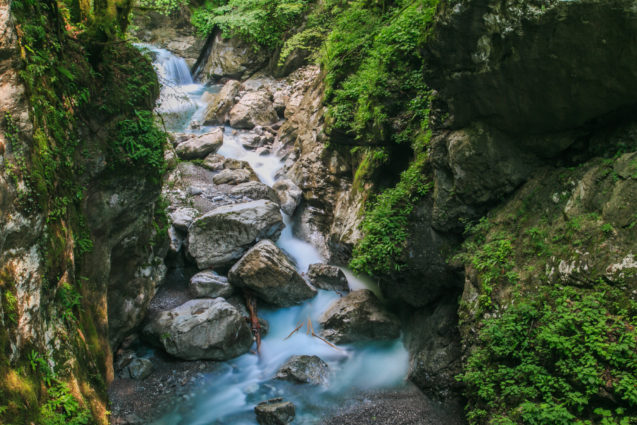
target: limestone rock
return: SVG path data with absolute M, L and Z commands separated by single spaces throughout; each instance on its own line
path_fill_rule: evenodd
M 231 283 L 236 286 L 250 289 L 260 298 L 269 303 L 279 306 L 290 306 L 315 296 L 317 292 L 312 286 L 308 284 L 296 270 L 293 264 L 281 250 L 270 240 L 263 240 L 248 251 L 230 270 L 228 275 Z
M 191 300 L 171 310 L 161 312 L 143 329 L 146 334 L 160 341 L 166 352 L 176 357 L 187 360 L 205 359 L 222 361 L 236 357 L 248 351 L 253 341 L 252 335 L 248 325 L 237 309 L 222 299 L 214 299 Z
M 194 221 L 189 229 L 188 242 L 188 252 L 196 261 L 199 268 L 222 267 L 241 257 L 244 252 L 253 244 L 260 239 L 269 238 L 276 240 L 279 236 L 284 226 L 278 205 L 266 200 L 260 200 L 249 202 L 224 206 L 215 209 Z
M 300 188 L 289 179 L 283 179 L 275 182 L 272 187 L 279 197 L 281 208 L 285 213 L 291 216 L 300 202 L 302 198 L 303 193 Z
M 142 380 L 147 378 L 152 373 L 154 368 L 151 360 L 144 358 L 134 358 L 128 365 L 125 369 L 126 372 L 131 379 Z
M 295 406 L 290 402 L 286 402 L 281 398 L 275 398 L 258 404 L 254 409 L 257 417 L 257 422 L 261 425 L 285 425 L 291 423 L 295 416 Z
M 231 110 L 229 117 L 231 126 L 235 128 L 246 129 L 251 129 L 258 125 L 268 125 L 278 121 L 278 116 L 274 108 L 270 92 L 264 91 L 256 91 L 254 92 L 247 92 Z
M 323 384 L 327 381 L 328 366 L 324 361 L 317 356 L 303 355 L 299 355 L 290 357 L 278 371 L 274 378 L 299 383 L 307 383 L 315 385 Z
M 349 291 L 349 287 L 347 279 L 343 271 L 338 267 L 320 263 L 309 265 L 307 274 L 308 278 L 312 284 L 314 286 L 321 289 L 337 291 Z
M 168 214 L 173 226 L 177 229 L 183 231 L 187 231 L 189 227 L 194 220 L 199 214 L 197 210 L 193 208 L 178 208 Z
M 210 125 L 223 124 L 227 122 L 229 113 L 235 103 L 235 98 L 238 96 L 241 85 L 237 80 L 229 80 L 223 87 L 219 93 L 213 95 L 206 109 L 203 124 L 206 125 Z
M 234 291 L 227 278 L 218 274 L 211 270 L 204 270 L 191 277 L 189 284 L 189 291 L 194 297 L 201 298 L 205 297 L 214 298 L 221 297 L 226 298 L 232 295 Z
M 393 339 L 400 337 L 400 321 L 396 316 L 386 310 L 372 292 L 368 290 L 358 290 L 351 293 L 333 303 L 320 319 L 322 329 L 321 336 L 335 343 L 349 343 L 359 341 Z
M 210 54 L 203 68 L 203 73 L 206 78 L 213 80 L 224 77 L 239 79 L 264 65 L 268 59 L 264 51 L 256 52 L 250 44 L 244 42 L 237 38 L 224 39 L 219 32 L 214 39 Z
M 251 170 L 243 169 L 224 169 L 213 177 L 213 182 L 218 185 L 225 184 L 232 185 L 236 185 L 250 181 L 257 181 L 258 179 L 255 174 Z
M 181 143 L 175 149 L 179 157 L 184 160 L 201 159 L 205 158 L 208 154 L 215 153 L 220 148 L 223 143 L 223 131 L 220 127 L 213 130 L 213 131 Z
M 230 194 L 236 196 L 242 196 L 254 200 L 263 199 L 278 203 L 278 197 L 272 188 L 271 188 L 265 184 L 258 181 L 250 181 L 245 183 L 239 184 L 231 189 Z

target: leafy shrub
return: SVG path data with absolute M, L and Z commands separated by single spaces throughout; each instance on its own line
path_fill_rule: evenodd
M 117 164 L 121 166 L 134 167 L 140 167 L 148 171 L 153 177 L 158 178 L 164 170 L 164 165 L 163 148 L 166 138 L 166 134 L 156 126 L 154 120 L 152 112 L 148 111 L 136 111 L 136 119 L 123 120 L 118 123 L 118 136 L 113 146 L 114 151 L 113 156 Z
M 205 5 L 195 10 L 192 17 L 192 22 L 200 34 L 207 35 L 211 33 L 216 29 L 220 29 L 225 37 L 236 36 L 253 45 L 257 48 L 264 48 L 272 50 L 282 45 L 284 38 L 284 34 L 290 30 L 306 12 L 310 0 L 238 0 L 218 1 L 207 1 Z
M 633 301 L 627 301 L 621 290 L 601 283 L 591 292 L 566 286 L 562 288 L 544 287 L 538 296 L 521 298 L 499 317 L 487 319 L 479 333 L 479 348 L 471 354 L 466 364 L 466 371 L 458 377 L 467 385 L 468 417 L 471 424 L 513 424 L 517 423 L 545 425 L 574 424 L 631 424 L 637 419 L 637 304 Z
M 350 265 L 354 271 L 366 273 L 372 275 L 385 275 L 395 271 L 399 271 L 405 266 L 401 258 L 408 239 L 408 219 L 413 210 L 416 201 L 426 195 L 432 187 L 432 183 L 427 179 L 423 169 L 426 156 L 423 152 L 401 175 L 399 183 L 393 188 L 388 189 L 380 194 L 370 208 L 362 222 L 361 226 L 364 236 L 354 249 L 353 256 Z

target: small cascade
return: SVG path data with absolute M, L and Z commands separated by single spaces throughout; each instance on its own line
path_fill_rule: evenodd
M 253 409 L 257 403 L 273 397 L 284 397 L 295 404 L 297 411 L 295 423 L 311 425 L 319 422 L 326 412 L 332 412 L 355 392 L 396 387 L 404 383 L 408 366 L 408 354 L 401 340 L 370 342 L 333 347 L 313 336 L 306 329 L 290 334 L 300 322 L 311 322 L 318 332 L 319 317 L 341 296 L 333 291 L 319 290 L 317 296 L 299 305 L 286 308 L 259 308 L 259 315 L 269 323 L 269 330 L 262 340 L 260 356 L 249 353 L 220 364 L 216 371 L 199 380 L 194 394 L 152 425 L 210 425 L 215 424 L 256 425 Z M 163 116 L 168 130 L 176 132 L 204 133 L 212 131 L 215 127 L 198 125 L 206 106 L 202 99 L 204 92 L 217 91 L 219 87 L 206 87 L 193 81 L 183 60 L 162 49 L 145 45 L 154 55 L 156 68 L 162 84 L 162 93 L 157 112 Z M 218 153 L 223 156 L 248 162 L 262 182 L 270 186 L 279 178 L 283 161 L 274 154 L 258 154 L 245 148 L 241 143 L 241 137 L 247 132 L 225 126 L 224 141 Z M 278 369 L 291 355 L 319 355 L 328 365 L 330 370 L 328 384 L 304 387 L 301 391 L 289 382 L 272 380 Z M 299 272 L 306 272 L 310 264 L 325 261 L 315 247 L 294 235 L 292 218 L 283 214 L 286 226 L 276 244 L 293 259 Z M 358 278 L 345 269 L 351 289 L 369 288 L 378 293 L 373 283 Z M 166 119 L 176 114 L 178 119 Z

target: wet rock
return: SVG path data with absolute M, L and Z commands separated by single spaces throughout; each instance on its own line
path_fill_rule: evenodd
M 372 292 L 368 290 L 351 291 L 351 293 L 333 303 L 320 319 L 322 329 L 321 336 L 335 343 L 347 343 L 359 341 L 394 339 L 400 337 L 400 321 L 396 316 L 388 312 Z
M 273 105 L 270 92 L 264 91 L 257 91 L 255 92 L 247 92 L 231 110 L 229 117 L 231 126 L 235 128 L 244 129 L 251 129 L 257 125 L 268 125 L 278 121 L 278 116 Z
M 229 80 L 223 87 L 219 93 L 213 95 L 206 109 L 204 117 L 203 125 L 210 125 L 223 124 L 227 122 L 229 118 L 229 113 L 235 103 L 235 98 L 238 96 L 241 85 L 237 80 Z
M 175 308 L 159 313 L 144 329 L 145 334 L 155 340 L 159 341 L 167 353 L 179 358 L 187 360 L 207 359 L 222 361 L 236 357 L 248 351 L 253 341 L 252 334 L 247 323 L 237 309 L 221 298 L 214 299 L 191 300 Z
M 283 401 L 283 398 L 275 398 L 258 404 L 254 409 L 257 417 L 257 422 L 261 425 L 283 425 L 291 423 L 295 416 L 295 406 L 290 402 Z
M 152 373 L 154 368 L 151 360 L 144 358 L 134 358 L 125 369 L 127 373 L 131 379 L 142 380 L 147 378 Z
M 193 208 L 178 208 L 168 214 L 173 226 L 177 229 L 185 232 L 199 214 L 197 210 Z
M 255 51 L 251 45 L 242 41 L 237 38 L 224 39 L 219 32 L 215 37 L 210 54 L 204 66 L 203 73 L 209 79 L 217 79 L 222 77 L 240 79 L 247 74 L 253 72 L 265 64 L 268 58 L 264 50 Z
M 247 182 L 251 180 L 255 181 L 259 179 L 256 176 L 251 170 L 241 169 L 224 169 L 213 177 L 213 182 L 218 185 L 225 184 L 231 185 L 235 185 Z
M 237 185 L 230 190 L 229 194 L 236 196 L 241 196 L 256 200 L 263 199 L 278 203 L 279 202 L 278 197 L 272 188 L 258 181 L 251 181 Z
M 249 202 L 224 206 L 215 209 L 194 221 L 189 229 L 188 242 L 188 252 L 196 261 L 200 269 L 225 266 L 242 256 L 245 251 L 253 244 L 260 239 L 269 238 L 276 240 L 279 236 L 284 226 L 278 205 L 266 200 L 260 200 Z
M 226 298 L 232 295 L 234 291 L 227 278 L 218 274 L 211 270 L 206 270 L 196 274 L 190 279 L 189 286 L 189 291 L 194 297 L 201 298 L 206 297 L 215 298 L 219 297 Z
M 307 274 L 308 278 L 312 284 L 314 286 L 321 289 L 337 291 L 349 291 L 349 287 L 347 279 L 343 271 L 339 268 L 335 266 L 320 263 L 309 265 Z
M 325 383 L 327 379 L 328 369 L 328 365 L 321 359 L 317 356 L 301 355 L 293 356 L 286 361 L 284 365 L 280 368 L 274 378 L 299 383 L 307 383 L 315 385 L 319 385 Z
M 281 208 L 285 213 L 291 216 L 300 202 L 302 198 L 303 193 L 300 188 L 289 179 L 283 179 L 275 182 L 272 187 L 279 197 Z
M 184 160 L 201 159 L 205 158 L 208 154 L 215 153 L 220 148 L 223 143 L 223 131 L 220 127 L 210 132 L 205 134 L 181 143 L 175 149 L 179 157 Z
M 270 240 L 263 240 L 248 251 L 230 270 L 228 275 L 231 283 L 236 286 L 250 289 L 260 298 L 269 303 L 279 306 L 290 306 L 315 296 L 318 291 L 308 284 L 296 270 L 294 265 L 280 249 Z

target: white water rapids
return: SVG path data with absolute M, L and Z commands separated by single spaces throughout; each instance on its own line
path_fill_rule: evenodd
M 275 397 L 281 397 L 294 403 L 296 408 L 295 424 L 314 424 L 335 411 L 343 402 L 356 392 L 400 386 L 405 380 L 408 364 L 408 354 L 400 340 L 346 345 L 335 349 L 318 339 L 306 334 L 305 328 L 286 339 L 299 322 L 311 320 L 318 333 L 318 317 L 340 296 L 335 292 L 320 290 L 316 297 L 298 306 L 275 309 L 260 309 L 259 315 L 269 321 L 269 333 L 262 339 L 261 356 L 249 353 L 221 364 L 217 369 L 200 380 L 194 395 L 152 425 L 169 425 L 256 424 L 254 406 L 260 402 Z M 156 68 L 163 88 L 157 110 L 164 117 L 168 130 L 178 132 L 203 133 L 210 131 L 214 127 L 189 128 L 191 121 L 199 121 L 205 109 L 201 98 L 205 91 L 218 91 L 220 87 L 206 87 L 193 81 L 185 62 L 165 50 L 145 45 L 154 55 Z M 329 365 L 329 376 L 326 386 L 299 385 L 272 379 L 278 369 L 290 356 L 303 354 L 317 355 Z M 277 172 L 283 165 L 280 159 L 274 155 L 261 156 L 244 148 L 239 142 L 242 132 L 225 127 L 224 141 L 219 153 L 224 156 L 249 162 L 261 180 L 270 186 L 274 183 Z M 294 236 L 291 217 L 284 216 L 286 227 L 276 244 L 294 259 L 300 272 L 305 272 L 310 264 L 325 261 L 314 247 Z M 369 284 L 345 270 L 351 289 L 369 288 Z

